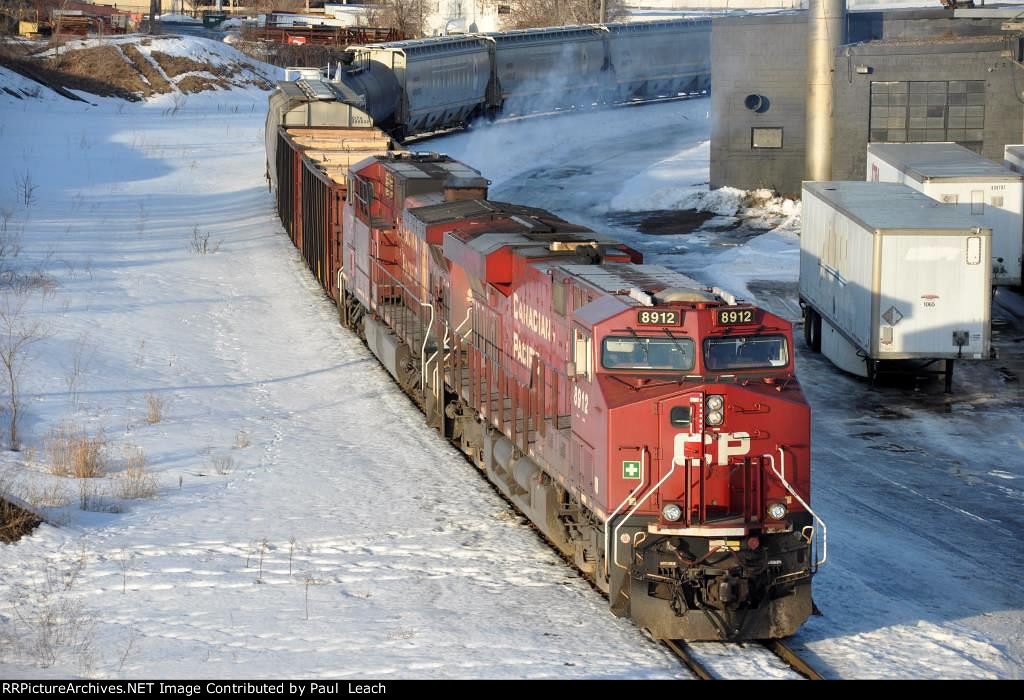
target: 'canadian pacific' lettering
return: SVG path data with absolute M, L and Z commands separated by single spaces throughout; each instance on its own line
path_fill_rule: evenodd
M 520 300 L 517 293 L 513 293 L 513 316 L 515 321 L 523 325 L 531 331 L 545 340 L 551 342 L 553 338 L 552 320 L 537 309 Z

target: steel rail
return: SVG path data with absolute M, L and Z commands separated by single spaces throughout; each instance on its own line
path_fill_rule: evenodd
M 662 640 L 663 644 L 670 649 L 699 680 L 718 680 L 699 660 L 690 653 L 688 645 L 683 640 Z
M 805 679 L 810 680 L 824 680 L 824 677 L 790 647 L 781 640 L 763 640 L 758 643 L 781 660 L 791 669 Z M 686 642 L 682 640 L 662 640 L 662 644 L 669 648 L 696 677 L 701 680 L 716 680 L 720 679 L 709 668 L 694 655 Z
M 761 641 L 762 645 L 790 666 L 796 672 L 808 680 L 825 680 L 823 676 L 780 639 Z

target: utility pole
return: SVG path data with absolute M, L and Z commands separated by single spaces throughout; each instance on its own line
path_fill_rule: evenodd
M 844 30 L 846 15 L 846 0 L 810 0 L 808 7 L 808 40 L 806 127 L 806 146 L 804 180 L 831 181 L 832 166 L 833 106 L 832 102 L 834 57 L 838 47 L 845 43 Z
M 606 0 L 600 0 L 599 19 L 599 23 L 602 24 L 606 23 Z
M 157 17 L 161 14 L 161 0 L 150 0 L 150 13 L 149 26 L 148 30 L 149 34 L 156 34 Z

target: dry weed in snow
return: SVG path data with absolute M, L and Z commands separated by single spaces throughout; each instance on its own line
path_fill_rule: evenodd
M 221 244 L 221 241 L 211 242 L 209 232 L 201 231 L 197 225 L 193 229 L 192 236 L 189 243 L 189 249 L 193 254 L 204 255 L 218 253 Z
M 135 445 L 128 444 L 124 445 L 125 469 L 116 477 L 114 493 L 118 498 L 126 500 L 146 499 L 155 497 L 158 487 L 156 476 L 147 471 L 145 455 L 142 449 Z
M 98 621 L 93 613 L 82 602 L 76 589 L 86 564 L 84 552 L 76 556 L 57 560 L 43 560 L 28 562 L 21 568 L 25 575 L 9 589 L 7 604 L 11 614 L 4 622 L 6 636 L 13 646 L 32 662 L 45 668 L 52 666 L 65 657 L 74 661 L 81 671 L 89 674 L 95 662 L 93 647 Z
M 211 457 L 212 465 L 216 473 L 220 475 L 227 475 L 233 472 L 235 468 L 235 462 L 233 457 L 224 455 L 215 455 Z
M 80 479 L 79 484 L 79 506 L 82 511 L 102 513 L 118 513 L 122 512 L 121 506 L 114 502 L 111 497 L 107 482 L 89 479 Z
M 147 409 L 146 420 L 148 424 L 155 424 L 161 422 L 168 400 L 164 397 L 157 396 L 156 394 L 150 393 L 146 395 L 146 405 Z
M 44 440 L 44 448 L 48 461 L 49 470 L 52 474 L 60 476 L 71 476 L 82 479 L 94 478 L 102 476 L 107 472 L 107 461 L 105 451 L 107 443 L 105 432 L 101 429 L 91 435 L 84 430 L 75 426 L 71 423 L 65 422 L 50 431 Z

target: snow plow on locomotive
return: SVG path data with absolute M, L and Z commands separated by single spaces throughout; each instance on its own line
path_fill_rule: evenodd
M 340 225 L 335 211 L 324 242 L 338 280 L 321 282 L 338 304 L 341 321 L 365 338 L 370 349 L 444 436 L 458 446 L 578 569 L 607 594 L 613 611 L 664 639 L 719 640 L 776 638 L 794 633 L 812 611 L 811 578 L 825 555 L 824 527 L 810 509 L 810 412 L 795 377 L 790 323 L 667 269 L 643 264 L 641 254 L 612 238 L 539 209 L 487 200 L 487 181 L 474 169 L 443 155 L 387 151 L 352 164 L 339 188 L 346 193 Z M 281 138 L 279 148 L 295 148 L 297 139 Z

